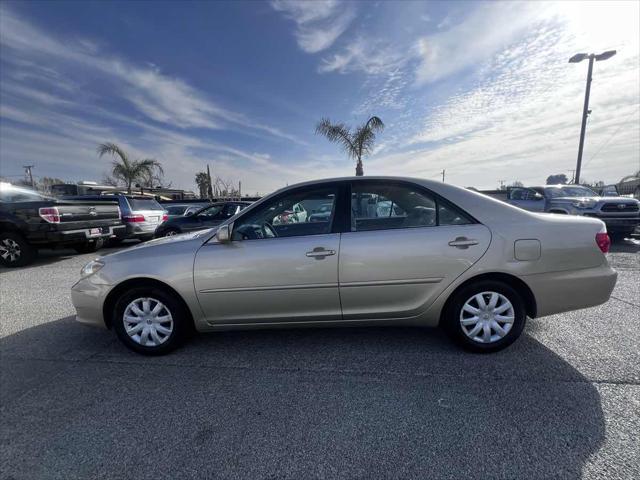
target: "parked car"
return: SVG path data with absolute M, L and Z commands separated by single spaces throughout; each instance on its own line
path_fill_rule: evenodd
M 24 266 L 32 262 L 39 248 L 70 247 L 81 253 L 87 253 L 95 251 L 101 247 L 104 240 L 123 236 L 125 232 L 117 202 L 98 203 L 91 201 L 63 201 L 43 195 L 33 190 L 16 186 L 6 183 L 0 183 L 0 264 L 9 267 Z
M 640 202 L 634 199 L 620 196 L 610 196 L 602 197 L 589 188 L 581 185 L 549 185 L 534 187 L 513 187 L 508 190 L 506 201 L 511 204 L 532 211 L 574 215 L 597 218 L 605 222 L 610 236 L 620 238 L 631 234 L 640 223 Z
M 618 276 L 606 260 L 609 241 L 604 223 L 596 218 L 534 214 L 472 191 L 429 180 L 382 177 L 355 177 L 309 182 L 284 188 L 247 207 L 217 228 L 157 240 L 100 258 L 84 266 L 81 278 L 71 291 L 78 322 L 112 328 L 127 347 L 144 354 L 164 354 L 177 346 L 192 328 L 202 332 L 239 328 L 356 325 L 395 325 L 442 326 L 458 343 L 473 351 L 488 352 L 502 349 L 518 339 L 527 319 L 598 305 L 608 300 Z M 274 225 L 274 219 L 295 204 L 306 201 L 332 205 L 332 216 L 326 220 Z M 401 215 L 379 217 L 375 211 L 359 213 L 356 203 L 365 196 L 392 202 L 402 210 Z
M 112 239 L 111 243 L 116 244 L 126 239 L 137 239 L 143 242 L 153 238 L 156 228 L 169 218 L 165 210 L 153 197 L 137 195 L 111 194 L 106 195 L 90 196 L 63 197 L 69 199 L 82 199 L 95 202 L 108 202 L 117 201 L 122 214 L 122 220 L 126 227 L 126 232 L 124 236 Z
M 179 217 L 171 218 L 156 229 L 155 236 L 156 238 L 175 235 L 192 231 L 210 228 L 220 224 L 251 204 L 251 202 L 234 201 L 215 203 L 199 209 L 190 215 Z
M 636 199 L 640 200 L 640 170 L 634 174 L 627 176 L 621 179 L 616 185 L 616 189 L 619 195 L 631 195 Z
M 208 205 L 207 203 L 203 203 L 199 204 L 189 203 L 191 204 L 168 204 L 162 205 L 167 213 L 168 215 L 168 219 L 171 219 L 191 215 Z

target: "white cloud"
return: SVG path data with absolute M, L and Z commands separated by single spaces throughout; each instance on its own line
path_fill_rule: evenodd
M 355 17 L 355 11 L 350 5 L 336 0 L 299 1 L 293 0 L 273 0 L 270 5 L 277 11 L 284 13 L 286 17 L 296 22 L 296 29 L 295 34 L 298 45 L 304 51 L 308 53 L 316 53 L 331 47 L 336 40 L 345 32 Z
M 250 120 L 243 114 L 221 107 L 203 94 L 180 79 L 163 74 L 159 69 L 153 66 L 140 67 L 122 59 L 111 57 L 100 51 L 97 44 L 88 39 L 60 39 L 52 36 L 21 19 L 7 8 L 3 6 L 0 17 L 0 44 L 3 48 L 3 57 L 11 57 L 11 52 L 20 59 L 29 56 L 33 57 L 33 64 L 45 58 L 49 61 L 53 58 L 65 62 L 71 62 L 83 68 L 97 72 L 105 78 L 115 80 L 117 85 L 125 87 L 122 96 L 130 101 L 133 106 L 152 120 L 184 128 L 232 129 L 243 126 L 240 130 L 244 132 L 250 129 L 270 135 L 301 143 L 299 140 L 275 127 Z
M 416 79 L 419 84 L 435 82 L 471 66 L 475 66 L 509 44 L 520 33 L 529 27 L 534 22 L 538 5 L 517 3 L 498 2 L 493 4 L 480 4 L 474 13 L 465 17 L 458 23 L 448 16 L 437 27 L 444 30 L 422 38 L 415 43 L 421 61 L 416 72 Z

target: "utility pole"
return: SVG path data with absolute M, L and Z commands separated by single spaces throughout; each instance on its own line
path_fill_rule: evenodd
M 572 175 L 571 180 L 569 183 L 574 183 L 575 176 L 576 170 L 574 169 L 569 169 L 569 171 L 570 171 Z
M 26 165 L 22 167 L 25 169 L 25 172 L 29 179 L 30 184 L 32 188 L 35 188 L 34 182 L 32 174 L 32 168 L 36 167 L 33 165 Z
M 442 181 L 444 184 L 445 180 L 445 169 L 443 169 L 442 172 Z
M 569 59 L 569 63 L 578 63 L 585 59 L 589 60 L 584 102 L 578 153 L 576 169 L 573 183 L 578 184 L 580 181 L 581 168 L 586 126 L 588 116 L 591 112 L 589 109 L 589 101 L 592 78 L 593 66 L 594 61 L 603 61 L 608 59 L 616 54 L 616 49 L 598 54 L 592 54 L 580 53 L 575 55 Z

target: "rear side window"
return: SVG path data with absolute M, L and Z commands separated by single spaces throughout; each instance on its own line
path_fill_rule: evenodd
M 129 198 L 128 201 L 132 211 L 138 211 L 161 210 L 165 210 L 163 208 L 156 200 L 152 199 L 133 198 Z
M 440 201 L 428 193 L 416 187 L 410 185 L 394 184 L 390 185 L 376 182 L 357 182 L 352 185 L 351 206 L 351 231 L 366 231 L 396 229 L 420 227 L 434 227 L 440 225 L 461 225 L 473 223 L 471 219 L 456 207 L 447 202 Z

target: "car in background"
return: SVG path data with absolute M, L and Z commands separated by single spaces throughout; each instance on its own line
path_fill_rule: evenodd
M 109 242 L 113 245 L 117 244 L 126 239 L 136 239 L 144 242 L 153 238 L 155 231 L 162 223 L 169 218 L 164 208 L 152 197 L 137 195 L 111 194 L 106 195 L 67 197 L 63 197 L 67 199 L 82 199 L 95 202 L 108 202 L 117 201 L 122 215 L 122 221 L 126 227 L 126 232 L 124 236 L 113 239 Z
M 156 229 L 155 234 L 155 238 L 166 237 L 188 232 L 214 227 L 220 224 L 233 216 L 251 204 L 251 202 L 239 201 L 231 201 L 227 202 L 218 202 L 199 209 L 192 214 L 185 216 L 170 218 Z
M 83 267 L 80 279 L 71 289 L 78 322 L 113 329 L 126 347 L 143 354 L 156 355 L 170 352 L 193 331 L 312 326 L 442 326 L 460 345 L 475 352 L 493 352 L 507 347 L 522 334 L 527 317 L 535 318 L 602 304 L 609 299 L 618 277 L 605 256 L 610 244 L 604 223 L 596 218 L 535 214 L 477 193 L 433 180 L 384 177 L 353 177 L 307 182 L 282 189 L 253 204 L 215 228 L 160 239 L 96 259 Z M 296 204 L 332 204 L 332 213 L 326 221 L 307 221 L 276 225 L 275 219 Z M 377 208 L 365 209 L 358 205 L 363 199 L 393 203 L 396 216 L 379 216 Z
M 640 202 L 632 198 L 617 196 L 601 196 L 588 187 L 580 185 L 547 185 L 534 187 L 512 187 L 507 190 L 506 202 L 524 209 L 532 211 L 582 216 L 600 219 L 606 224 L 609 235 L 613 238 L 623 238 L 633 233 L 635 229 L 640 223 Z
M 630 195 L 639 200 L 640 200 L 640 170 L 634 174 L 627 176 L 621 179 L 616 185 L 616 189 L 619 195 Z
M 169 219 L 178 217 L 187 216 L 191 215 L 208 205 L 208 203 L 201 203 L 199 204 L 192 203 L 188 204 L 166 204 L 162 205 L 167 213 Z
M 122 223 L 120 210 L 117 201 L 99 202 L 87 199 L 73 200 L 61 200 L 43 195 L 33 190 L 0 182 L 0 264 L 9 267 L 25 266 L 33 261 L 39 248 L 71 247 L 80 253 L 90 253 L 100 248 L 107 239 L 124 237 L 126 228 Z

